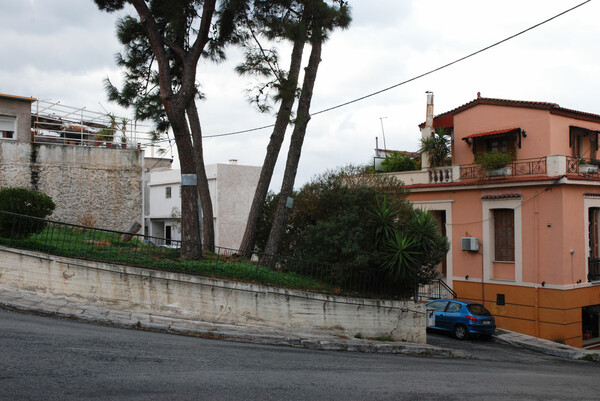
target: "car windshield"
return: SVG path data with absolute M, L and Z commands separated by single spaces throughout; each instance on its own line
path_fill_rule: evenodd
M 467 308 L 472 314 L 476 315 L 485 316 L 491 316 L 491 314 L 483 305 L 479 304 L 469 304 L 468 306 L 467 304 Z

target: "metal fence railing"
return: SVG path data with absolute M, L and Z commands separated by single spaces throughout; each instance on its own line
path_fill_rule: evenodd
M 460 168 L 460 180 L 470 180 L 474 179 L 478 180 L 493 179 L 508 177 L 535 176 L 547 174 L 546 157 L 530 159 L 520 159 L 508 164 L 502 168 L 494 170 L 487 170 L 479 164 L 461 165 Z
M 295 258 L 255 253 L 249 258 L 243 256 L 238 250 L 216 246 L 209 248 L 204 246 L 201 260 L 184 260 L 180 257 L 181 241 L 102 229 L 47 220 L 0 211 L 0 244 L 8 247 L 38 251 L 55 255 L 177 272 L 218 278 L 231 279 L 253 283 L 340 295 L 393 299 L 399 298 L 402 293 L 399 288 L 388 280 L 386 274 L 380 269 L 353 269 L 343 266 Z
M 419 293 L 418 295 L 420 300 L 430 300 L 437 299 L 446 298 L 457 299 L 457 294 L 441 279 L 437 279 L 430 283 L 419 287 Z

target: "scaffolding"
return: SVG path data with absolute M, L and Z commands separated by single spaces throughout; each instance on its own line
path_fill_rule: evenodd
M 152 126 L 124 117 L 117 116 L 113 113 L 92 111 L 84 107 L 79 108 L 63 105 L 60 101 L 36 100 L 31 107 L 31 127 L 32 141 L 36 143 L 46 143 L 76 146 L 99 146 L 117 149 L 135 149 L 150 148 L 153 155 L 157 146 L 153 141 Z

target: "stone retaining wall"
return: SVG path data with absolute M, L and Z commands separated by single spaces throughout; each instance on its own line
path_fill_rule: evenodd
M 208 278 L 104 263 L 84 261 L 34 252 L 0 247 L 0 287 L 11 291 L 39 295 L 51 300 L 64 300 L 107 307 L 119 311 L 151 313 L 161 316 L 182 318 L 206 322 L 256 326 L 292 332 L 331 334 L 351 337 L 359 333 L 366 337 L 388 336 L 397 340 L 418 343 L 426 343 L 426 321 L 424 305 L 411 302 L 376 300 L 332 296 Z
M 142 205 L 143 200 L 142 183 L 143 152 L 136 150 L 112 149 L 89 146 L 79 146 L 10 142 L 0 142 L 0 187 L 12 186 L 35 189 L 51 196 L 57 206 L 51 219 L 73 224 L 82 223 L 88 215 L 95 222 L 94 227 L 120 231 L 126 231 L 134 221 L 143 222 Z

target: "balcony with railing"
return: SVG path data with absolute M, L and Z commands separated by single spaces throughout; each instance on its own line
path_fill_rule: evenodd
M 432 168 L 416 171 L 390 173 L 407 185 L 429 184 L 466 183 L 484 183 L 499 182 L 513 178 L 569 176 L 571 178 L 600 179 L 600 174 L 599 170 L 600 160 L 588 160 L 580 158 L 562 155 L 553 155 L 530 159 L 519 159 L 500 168 L 491 170 L 484 168 L 479 164 L 456 165 Z
M 41 100 L 32 103 L 31 112 L 31 142 L 36 143 L 75 146 L 91 146 L 115 149 L 138 149 L 152 140 L 151 127 L 123 117 L 118 117 L 111 113 L 102 113 L 80 108 L 69 107 L 58 102 L 52 102 Z

